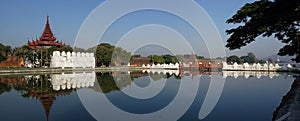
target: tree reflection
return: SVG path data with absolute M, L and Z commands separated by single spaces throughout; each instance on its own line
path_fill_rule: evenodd
M 275 121 L 299 121 L 300 119 L 299 115 L 300 115 L 300 80 L 300 76 L 298 75 L 294 81 L 291 87 L 291 88 L 288 93 L 284 96 L 283 97 L 280 104 L 277 108 L 273 113 L 273 117 L 272 120 Z
M 64 95 L 70 95 L 75 89 L 66 90 L 62 90 L 56 91 L 52 89 L 52 86 L 49 77 L 51 76 L 47 75 L 32 75 L 28 76 L 4 76 L 0 77 L 0 95 L 5 92 L 9 92 L 13 89 L 24 98 L 30 98 L 38 100 L 41 102 L 45 111 L 46 116 L 47 120 L 53 103 L 56 99 L 57 96 Z
M 11 86 L 9 85 L 4 83 L 0 83 L 0 95 L 1 95 L 6 92 L 10 92 L 11 90 Z
M 98 83 L 100 86 L 102 91 L 100 92 L 104 93 L 108 93 L 110 92 L 122 90 L 124 88 L 130 85 L 135 79 L 146 76 L 149 76 L 152 80 L 157 81 L 163 79 L 167 79 L 173 76 L 177 79 L 181 79 L 180 75 L 171 74 L 167 73 L 167 74 L 160 73 L 154 72 L 156 73 L 151 73 L 139 71 L 126 72 L 120 71 L 115 71 L 113 72 L 100 72 L 96 74 L 98 82 Z

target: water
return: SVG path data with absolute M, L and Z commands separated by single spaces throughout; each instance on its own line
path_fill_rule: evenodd
M 191 121 L 195 120 L 212 121 L 228 120 L 235 121 L 265 121 L 272 120 L 273 113 L 280 104 L 283 96 L 288 93 L 295 78 L 292 74 L 285 73 L 249 72 L 182 72 L 174 71 L 170 72 L 162 71 L 151 72 L 147 71 L 121 72 L 120 71 L 110 72 L 78 72 L 62 74 L 19 75 L 0 75 L 0 120 L 11 121 L 40 121 L 44 120 L 57 121 L 68 120 L 77 121 L 112 120 L 170 120 Z

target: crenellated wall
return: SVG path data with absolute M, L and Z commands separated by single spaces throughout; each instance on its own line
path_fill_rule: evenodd
M 63 52 L 55 51 L 54 51 L 52 56 L 51 59 L 50 67 L 54 68 L 59 67 L 61 67 L 63 70 L 65 67 L 80 68 L 87 68 L 87 67 L 91 68 L 95 68 L 95 60 L 94 53 L 75 52 L 67 52 L 61 51 Z
M 221 69 L 226 70 L 256 70 L 260 71 L 258 70 L 267 71 L 275 71 L 282 68 L 282 67 L 277 64 L 274 65 L 270 63 L 271 64 L 264 63 L 266 64 L 261 64 L 257 63 L 251 64 L 251 65 L 247 63 L 241 64 L 237 64 L 236 61 L 233 65 L 229 65 L 225 62 L 223 62 L 223 68 Z
M 88 72 L 76 73 L 74 72 L 70 74 L 55 74 L 51 75 L 51 83 L 53 86 L 53 90 L 59 91 L 58 90 L 72 89 L 86 87 L 93 87 L 94 85 L 95 79 L 96 81 L 96 76 L 95 72 Z
M 150 65 L 151 64 L 144 65 L 143 63 L 142 67 L 144 68 L 157 69 L 179 69 L 179 64 L 178 63 L 172 64 L 174 63 L 167 64 L 163 63 L 165 64 L 156 64 L 156 65 L 154 64 Z

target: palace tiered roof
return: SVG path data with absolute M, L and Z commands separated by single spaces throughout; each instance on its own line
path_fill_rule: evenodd
M 29 41 L 28 39 L 28 44 L 29 48 L 34 50 L 45 46 L 54 46 L 59 47 L 63 46 L 62 42 L 56 41 L 56 39 L 53 34 L 51 30 L 51 28 L 49 22 L 49 16 L 47 16 L 46 23 L 44 30 L 40 38 L 35 40 Z

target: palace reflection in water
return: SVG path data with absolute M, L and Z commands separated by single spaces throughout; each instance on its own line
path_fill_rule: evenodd
M 265 90 L 267 95 L 277 95 L 278 98 L 274 99 L 273 100 L 272 106 L 259 105 L 258 107 L 267 107 L 269 111 L 263 112 L 257 111 L 257 113 L 266 114 L 269 116 L 262 116 L 261 120 L 271 119 L 273 111 L 273 120 L 290 118 L 296 115 L 287 109 L 287 100 L 290 104 L 292 102 L 286 98 L 291 99 L 297 95 L 297 93 L 287 94 L 289 90 L 298 90 L 298 97 L 299 95 L 299 89 L 294 89 L 298 86 L 291 86 L 295 77 L 287 73 L 265 72 L 251 72 L 235 71 L 213 72 L 199 72 L 170 70 L 153 70 L 149 70 L 125 72 L 120 71 L 108 72 L 78 72 L 58 74 L 25 75 L 4 75 L 0 76 L 0 92 L 1 106 L 4 107 L 5 103 L 12 105 L 12 102 L 8 103 L 11 100 L 20 100 L 19 97 L 29 100 L 36 100 L 42 105 L 44 112 L 44 116 L 37 115 L 33 114 L 32 117 L 41 117 L 36 119 L 54 120 L 59 114 L 55 113 L 57 110 L 52 106 L 59 105 L 62 107 L 55 107 L 59 109 L 67 108 L 68 103 L 80 102 L 77 96 L 73 97 L 77 90 L 84 88 L 88 88 L 98 93 L 112 94 L 119 95 L 118 93 L 113 93 L 130 87 L 135 84 L 141 87 L 146 87 L 149 82 L 140 80 L 145 80 L 145 77 L 149 78 L 153 81 L 170 80 L 179 80 L 187 77 L 197 81 L 204 80 L 204 86 L 209 86 L 206 79 L 213 75 L 220 76 L 226 80 L 226 82 L 223 94 L 218 104 L 214 110 L 208 117 L 202 120 L 218 120 L 227 116 L 223 113 L 224 108 L 232 107 L 230 101 L 234 102 L 237 100 L 235 95 L 239 95 L 236 91 L 237 86 L 252 84 L 259 90 L 261 88 L 270 88 L 270 90 Z M 178 120 L 198 120 L 199 105 L 203 103 L 203 96 L 201 97 L 203 90 L 208 88 L 200 86 L 200 88 L 195 101 L 185 115 Z M 74 103 L 72 111 L 78 110 L 87 114 L 79 118 L 74 118 L 80 120 L 84 119 L 89 120 L 94 120 L 82 106 L 78 109 Z M 250 91 L 243 89 L 239 91 L 245 91 L 249 98 L 252 95 L 262 95 L 254 89 Z M 249 102 L 242 102 L 246 100 L 241 99 L 240 100 L 239 104 L 251 104 L 251 101 L 256 102 L 264 97 L 251 100 L 247 100 Z M 14 96 L 9 100 L 5 100 L 15 92 L 20 97 Z M 243 119 L 248 117 L 230 118 L 226 117 L 231 120 L 237 119 Z M 273 87 L 260 87 L 263 86 L 270 85 L 274 80 Z M 69 117 L 73 115 L 65 114 L 61 117 Z M 252 83 L 242 81 L 252 79 Z M 102 88 L 98 90 L 94 87 L 98 85 Z M 72 98 L 67 100 L 63 97 L 71 96 Z M 258 82 L 254 80 L 265 80 L 265 82 Z M 40 104 L 35 103 L 30 105 L 36 106 Z M 280 103 L 282 96 L 287 95 L 283 98 L 281 104 Z M 240 108 L 236 107 L 231 110 L 235 109 L 239 110 Z M 136 109 L 136 111 L 142 111 L 142 109 Z M 13 116 L 16 114 L 5 114 Z M 285 82 L 281 80 L 291 80 Z M 251 107 L 244 106 L 247 108 L 251 109 Z M 2 110 L 11 110 L 8 108 Z M 250 118 L 249 120 L 255 119 L 257 118 Z M 24 101 L 21 105 L 25 105 Z M 257 119 L 260 120 L 259 115 Z M 282 87 L 279 86 L 283 83 Z M 242 116 L 245 114 L 239 114 Z M 58 98 L 62 100 L 57 100 Z

